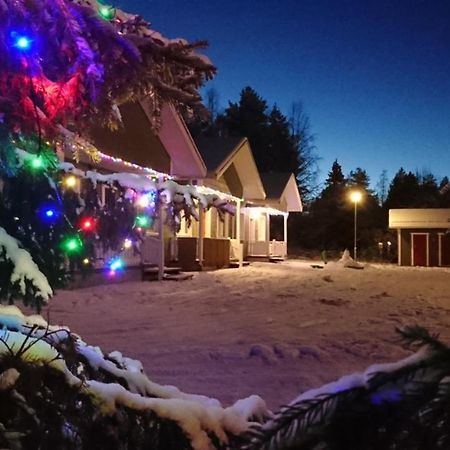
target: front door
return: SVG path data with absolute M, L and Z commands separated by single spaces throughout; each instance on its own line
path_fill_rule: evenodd
M 440 241 L 441 258 L 440 260 L 441 266 L 450 266 L 450 235 L 448 234 L 442 234 L 444 235 L 440 235 L 440 237 L 441 243 Z
M 412 266 L 427 266 L 427 259 L 428 243 L 427 234 L 412 234 Z

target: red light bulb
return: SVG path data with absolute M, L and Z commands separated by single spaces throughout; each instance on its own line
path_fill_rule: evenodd
M 84 231 L 91 231 L 94 229 L 95 225 L 95 220 L 91 218 L 86 218 L 82 220 L 81 225 L 81 229 Z

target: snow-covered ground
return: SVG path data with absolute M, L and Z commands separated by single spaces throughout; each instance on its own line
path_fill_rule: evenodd
M 350 372 L 359 371 L 374 363 L 393 361 L 408 354 L 400 347 L 395 328 L 402 325 L 415 324 L 426 326 L 431 332 L 440 334 L 444 341 L 450 342 L 450 270 L 438 268 L 405 268 L 388 265 L 370 265 L 361 270 L 346 268 L 337 263 L 330 263 L 323 269 L 312 269 L 311 262 L 292 260 L 281 264 L 257 263 L 242 269 L 230 269 L 198 274 L 190 281 L 138 282 L 106 285 L 71 291 L 60 291 L 43 314 L 51 323 L 67 325 L 92 345 L 98 345 L 105 351 L 119 350 L 125 355 L 141 360 L 149 377 L 156 382 L 175 385 L 184 391 L 212 396 L 228 404 L 254 393 L 261 395 L 273 409 L 288 402 L 307 389 L 319 386 Z

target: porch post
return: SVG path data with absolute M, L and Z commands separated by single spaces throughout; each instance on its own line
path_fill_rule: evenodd
M 241 242 L 241 200 L 238 200 L 236 206 L 236 240 L 238 241 L 239 257 L 239 267 L 242 267 L 243 259 L 243 245 Z
M 286 256 L 287 254 L 287 224 L 288 214 L 284 214 L 284 234 L 283 234 L 286 250 L 286 255 L 283 256 Z
M 162 281 L 164 277 L 165 252 L 164 232 L 165 210 L 165 206 L 161 205 L 158 223 L 158 235 L 160 247 L 160 252 L 158 264 L 158 281 Z
M 199 233 L 197 245 L 197 251 L 198 259 L 200 267 L 201 269 L 203 266 L 204 244 L 204 231 L 205 213 L 202 207 L 200 205 L 199 210 L 199 228 L 198 226 Z

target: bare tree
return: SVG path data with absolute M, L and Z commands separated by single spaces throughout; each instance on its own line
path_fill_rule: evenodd
M 376 186 L 377 190 L 377 195 L 380 206 L 382 206 L 386 200 L 388 194 L 389 188 L 389 182 L 386 169 L 383 169 L 381 173 L 378 181 Z
M 220 105 L 220 97 L 219 93 L 216 88 L 212 87 L 206 91 L 205 96 L 205 101 L 207 109 L 210 111 L 211 115 L 211 122 L 214 123 L 219 113 Z
M 318 162 L 320 159 L 316 153 L 315 136 L 311 130 L 311 126 L 309 117 L 305 111 L 301 101 L 297 101 L 292 103 L 290 111 L 289 120 L 291 135 L 295 140 L 298 152 L 299 166 L 299 172 L 297 176 L 297 180 L 302 193 L 303 198 L 307 200 L 311 199 L 318 191 L 319 186 L 317 181 L 318 171 Z

